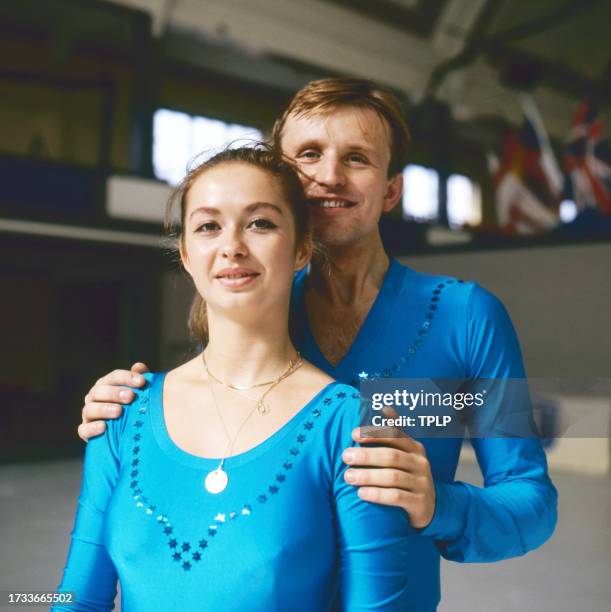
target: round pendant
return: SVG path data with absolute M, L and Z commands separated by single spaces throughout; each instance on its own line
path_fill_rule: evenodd
M 212 494 L 217 494 L 223 491 L 226 487 L 228 483 L 228 477 L 225 471 L 220 467 L 219 467 L 214 470 L 208 473 L 204 481 L 205 487 L 208 492 Z

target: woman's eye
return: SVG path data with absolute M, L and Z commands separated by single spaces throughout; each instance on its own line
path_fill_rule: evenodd
M 219 227 L 218 223 L 214 222 L 207 222 L 202 224 L 197 227 L 196 232 L 210 232 L 215 231 L 220 228 Z
M 262 218 L 258 218 L 253 220 L 249 223 L 249 227 L 256 229 L 274 229 L 278 226 L 271 221 L 267 219 Z

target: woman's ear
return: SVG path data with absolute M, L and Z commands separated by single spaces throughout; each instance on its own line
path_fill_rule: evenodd
M 300 245 L 298 246 L 295 261 L 295 271 L 299 271 L 305 267 L 309 264 L 312 257 L 313 246 L 312 237 L 309 231 L 302 240 Z
M 190 265 L 182 237 L 179 240 L 179 244 L 178 248 L 181 261 L 183 267 L 190 276 L 192 276 L 190 269 Z

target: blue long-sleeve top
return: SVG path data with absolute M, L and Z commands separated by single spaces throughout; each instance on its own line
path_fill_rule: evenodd
M 359 398 L 355 389 L 339 382 L 328 385 L 273 435 L 253 449 L 227 459 L 223 467 L 229 476 L 228 488 L 214 496 L 204 489 L 204 478 L 220 461 L 192 455 L 175 446 L 165 427 L 162 402 L 163 374 L 146 374 L 147 384 L 118 420 L 109 422 L 106 433 L 88 443 L 85 459 L 83 481 L 69 554 L 59 591 L 75 593 L 75 604 L 53 610 L 111 610 L 120 579 L 123 611 L 213 610 L 238 612 L 319 611 L 330 609 L 334 598 L 345 610 L 407 610 L 411 580 L 406 572 L 413 538 L 405 513 L 399 509 L 372 505 L 359 499 L 355 489 L 345 483 L 342 450 L 352 444 L 351 432 L 359 420 Z
M 390 266 L 373 306 L 347 354 L 334 366 L 326 360 L 316 343 L 308 322 L 304 301 L 306 272 L 296 277 L 292 299 L 293 337 L 303 355 L 334 378 L 357 387 L 362 378 L 434 378 L 459 379 L 524 378 L 525 374 L 519 344 L 511 321 L 501 301 L 475 283 L 419 273 L 391 259 Z M 454 480 L 462 439 L 422 438 L 431 467 L 436 489 L 436 507 L 432 522 L 416 536 L 406 570 L 412 585 L 409 595 L 410 608 L 422 611 L 434 610 L 440 598 L 439 575 L 439 557 L 461 562 L 489 562 L 524 554 L 545 542 L 553 532 L 557 517 L 557 493 L 548 476 L 545 454 L 538 438 L 481 438 L 471 439 L 484 479 L 484 488 Z

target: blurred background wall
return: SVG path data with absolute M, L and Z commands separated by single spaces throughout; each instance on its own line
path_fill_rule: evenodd
M 193 350 L 184 323 L 192 289 L 161 244 L 164 203 L 189 162 L 201 151 L 213 151 L 234 138 L 264 137 L 293 93 L 312 78 L 344 74 L 371 78 L 392 89 L 400 99 L 413 133 L 404 200 L 382 224 L 387 249 L 419 269 L 477 280 L 504 299 L 520 333 L 530 374 L 542 376 L 608 376 L 611 344 L 610 219 L 602 202 L 580 202 L 565 171 L 575 110 L 585 99 L 594 105 L 600 125 L 609 121 L 611 69 L 605 26 L 611 16 L 609 2 L 545 0 L 537 3 L 477 0 L 286 1 L 208 0 L 4 0 L 0 1 L 0 233 L 2 367 L 0 373 L 4 426 L 0 435 L 0 459 L 9 460 L 81 453 L 74 432 L 84 392 L 104 372 L 140 359 L 157 369 L 170 367 Z M 542 200 L 546 222 L 529 228 L 505 218 L 500 185 L 510 175 Z M 549 152 L 562 179 L 555 187 L 533 181 L 521 159 L 535 148 L 537 167 L 549 167 Z M 508 132 L 522 138 L 518 157 L 508 159 L 503 149 Z M 520 98 L 526 93 L 539 115 L 539 126 Z M 511 172 L 494 171 L 489 160 L 494 157 Z

